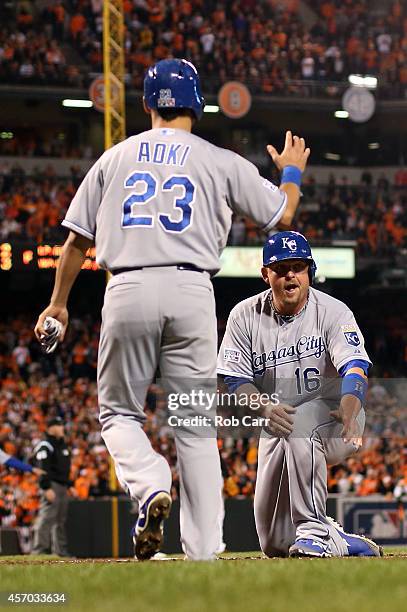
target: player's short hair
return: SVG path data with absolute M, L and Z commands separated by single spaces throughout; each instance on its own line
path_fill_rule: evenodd
M 189 116 L 194 123 L 196 121 L 196 117 L 194 112 L 190 109 L 186 108 L 157 108 L 156 111 L 164 120 L 169 122 L 174 120 L 179 117 Z

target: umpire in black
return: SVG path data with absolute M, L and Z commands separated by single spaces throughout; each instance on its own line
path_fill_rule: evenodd
M 68 496 L 67 492 L 70 485 L 70 479 L 71 455 L 64 438 L 64 425 L 61 417 L 52 417 L 47 422 L 46 438 L 39 443 L 34 450 L 34 454 L 37 466 L 47 473 L 40 478 L 41 500 L 40 509 L 34 527 L 34 540 L 32 554 L 56 554 L 60 556 L 70 556 L 67 548 L 66 525 L 68 506 Z

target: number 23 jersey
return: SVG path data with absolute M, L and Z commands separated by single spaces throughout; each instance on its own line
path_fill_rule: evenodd
M 213 273 L 220 269 L 219 256 L 226 243 L 231 224 L 232 212 L 249 217 L 266 232 L 276 225 L 284 212 L 287 198 L 285 192 L 261 176 L 254 165 L 235 153 L 218 147 L 184 130 L 157 128 L 129 138 L 108 150 L 97 160 L 84 179 L 71 203 L 62 225 L 96 242 L 97 261 L 101 267 L 110 270 L 129 267 L 164 266 L 188 263 Z

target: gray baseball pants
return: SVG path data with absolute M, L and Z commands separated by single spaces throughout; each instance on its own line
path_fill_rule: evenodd
M 313 415 L 307 415 L 303 422 L 288 438 L 276 438 L 263 429 L 259 443 L 258 466 L 254 506 L 256 526 L 262 550 L 268 556 L 287 556 L 290 546 L 299 538 L 313 539 L 331 545 L 333 556 L 347 556 L 347 546 L 331 523 L 326 519 L 327 485 L 327 465 L 334 465 L 340 463 L 357 451 L 353 443 L 345 444 L 340 434 L 342 426 L 328 417 L 324 422 L 313 422 Z M 363 432 L 365 419 L 364 411 L 360 411 L 358 421 Z M 300 409 L 295 418 L 302 416 Z
M 142 427 L 145 421 L 144 408 L 147 391 L 159 370 L 167 391 L 181 393 L 198 387 L 208 392 L 216 393 L 216 374 L 217 330 L 213 288 L 208 274 L 189 270 L 180 270 L 175 267 L 146 268 L 125 272 L 113 277 L 107 285 L 103 310 L 98 365 L 98 388 L 102 436 L 113 459 L 119 481 L 132 498 L 138 501 L 140 507 L 153 492 L 160 490 L 171 491 L 171 471 L 167 460 L 154 450 Z M 222 478 L 215 429 L 209 427 L 199 428 L 187 425 L 174 428 L 180 479 L 180 525 L 183 550 L 189 559 L 213 559 L 219 543 L 219 517 L 221 501 Z M 186 405 L 171 413 L 179 417 L 196 415 L 206 413 L 198 406 Z
M 66 523 L 67 519 L 69 498 L 67 492 L 67 487 L 56 482 L 52 481 L 51 486 L 56 495 L 54 502 L 49 502 L 41 491 L 41 496 L 40 509 L 34 527 L 34 539 L 33 543 L 32 554 L 47 554 L 51 553 L 63 556 L 68 556 L 66 529 Z

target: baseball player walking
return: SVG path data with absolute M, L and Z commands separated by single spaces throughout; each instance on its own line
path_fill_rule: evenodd
M 258 470 L 254 506 L 256 525 L 261 547 L 267 556 L 380 556 L 381 548 L 365 537 L 345 533 L 341 527 L 326 515 L 327 487 L 327 464 L 339 463 L 357 451 L 360 446 L 365 421 L 363 403 L 367 387 L 367 374 L 371 363 L 364 347 L 364 340 L 352 313 L 344 303 L 311 287 L 315 275 L 316 267 L 307 239 L 297 232 L 286 231 L 275 234 L 266 241 L 263 251 L 262 277 L 270 289 L 239 303 L 230 313 L 218 360 L 218 373 L 224 376 L 230 391 L 251 397 L 264 393 L 269 397 L 277 393 L 279 401 L 269 401 L 264 408 L 265 425 L 259 441 Z
M 143 410 L 147 390 L 158 368 L 162 377 L 169 381 L 206 380 L 211 389 L 216 389 L 216 324 L 214 299 L 210 276 L 219 270 L 219 256 L 226 243 L 233 212 L 248 216 L 266 231 L 276 226 L 289 227 L 298 204 L 300 179 L 309 155 L 304 140 L 287 132 L 284 150 L 280 154 L 270 145 L 267 150 L 282 173 L 280 188 L 261 177 L 253 164 L 233 153 L 219 148 L 191 134 L 192 125 L 201 118 L 204 106 L 198 74 L 194 66 L 184 59 L 162 60 L 149 69 L 144 82 L 144 110 L 151 115 L 152 129 L 127 139 L 104 153 L 87 174 L 71 204 L 63 224 L 71 230 L 62 253 L 50 304 L 39 317 L 35 332 L 40 340 L 44 335 L 43 323 L 48 315 L 62 323 L 61 340 L 68 323 L 67 301 L 70 290 L 84 260 L 86 251 L 94 240 L 99 265 L 114 275 L 106 287 L 98 361 L 98 386 L 102 435 L 115 464 L 118 478 L 131 497 L 139 502 L 140 512 L 134 531 L 135 553 L 140 560 L 150 558 L 161 546 L 163 521 L 170 512 L 171 471 L 166 459 L 154 451 L 142 427 L 145 418 Z M 221 497 L 221 474 L 215 434 L 204 437 L 192 429 L 176 437 L 180 475 L 181 539 L 187 558 L 196 560 L 213 558 L 220 541 L 219 520 Z

